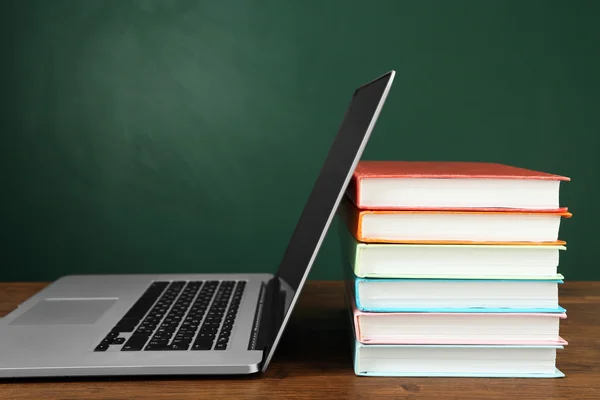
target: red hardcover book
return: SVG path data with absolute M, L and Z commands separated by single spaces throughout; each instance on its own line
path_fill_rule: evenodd
M 359 209 L 384 210 L 460 210 L 499 211 L 503 210 L 537 212 L 564 212 L 568 208 L 560 207 L 559 198 L 560 182 L 569 181 L 568 177 L 501 164 L 476 162 L 425 162 L 403 161 L 361 161 L 355 170 L 347 192 L 348 196 Z

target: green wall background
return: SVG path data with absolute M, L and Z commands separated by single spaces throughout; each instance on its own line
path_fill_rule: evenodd
M 363 158 L 376 159 L 495 161 L 567 175 L 573 180 L 563 186 L 562 201 L 575 215 L 563 224 L 561 237 L 570 244 L 560 266 L 567 279 L 600 279 L 596 258 L 600 217 L 597 207 L 599 166 L 600 72 L 600 2 L 588 1 L 291 1 L 38 0 L 1 1 L 0 6 L 1 82 L 0 103 L 1 131 L 0 280 L 49 280 L 68 273 L 250 271 L 274 271 L 344 112 L 354 87 L 392 68 L 398 71 L 396 82 Z M 332 227 L 310 278 L 336 279 L 341 277 L 336 227 Z

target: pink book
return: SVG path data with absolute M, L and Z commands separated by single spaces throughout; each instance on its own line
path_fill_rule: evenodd
M 566 341 L 558 335 L 560 320 L 566 318 L 566 313 L 488 313 L 484 312 L 460 313 L 370 313 L 358 311 L 353 298 L 349 296 L 355 337 L 358 342 L 365 344 L 412 344 L 477 345 L 567 345 Z

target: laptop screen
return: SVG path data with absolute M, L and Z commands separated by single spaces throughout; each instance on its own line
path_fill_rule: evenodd
M 276 275 L 286 293 L 283 318 L 274 330 L 277 334 L 269 345 L 269 353 L 263 366 L 263 371 L 271 358 L 302 287 L 347 187 L 353 172 L 360 158 L 387 96 L 395 75 L 395 70 L 390 72 L 356 89 L 343 120 L 295 228 Z

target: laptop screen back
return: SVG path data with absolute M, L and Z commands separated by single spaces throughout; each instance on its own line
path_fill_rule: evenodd
M 276 276 L 285 288 L 287 299 L 281 322 L 274 330 L 277 334 L 273 337 L 274 341 L 268 345 L 269 353 L 263 366 L 263 371 L 267 367 L 293 308 L 303 284 L 306 279 L 320 247 L 347 187 L 353 172 L 361 156 L 387 96 L 395 75 L 395 70 L 390 72 L 356 89 L 339 129 L 303 210 L 281 262 Z

